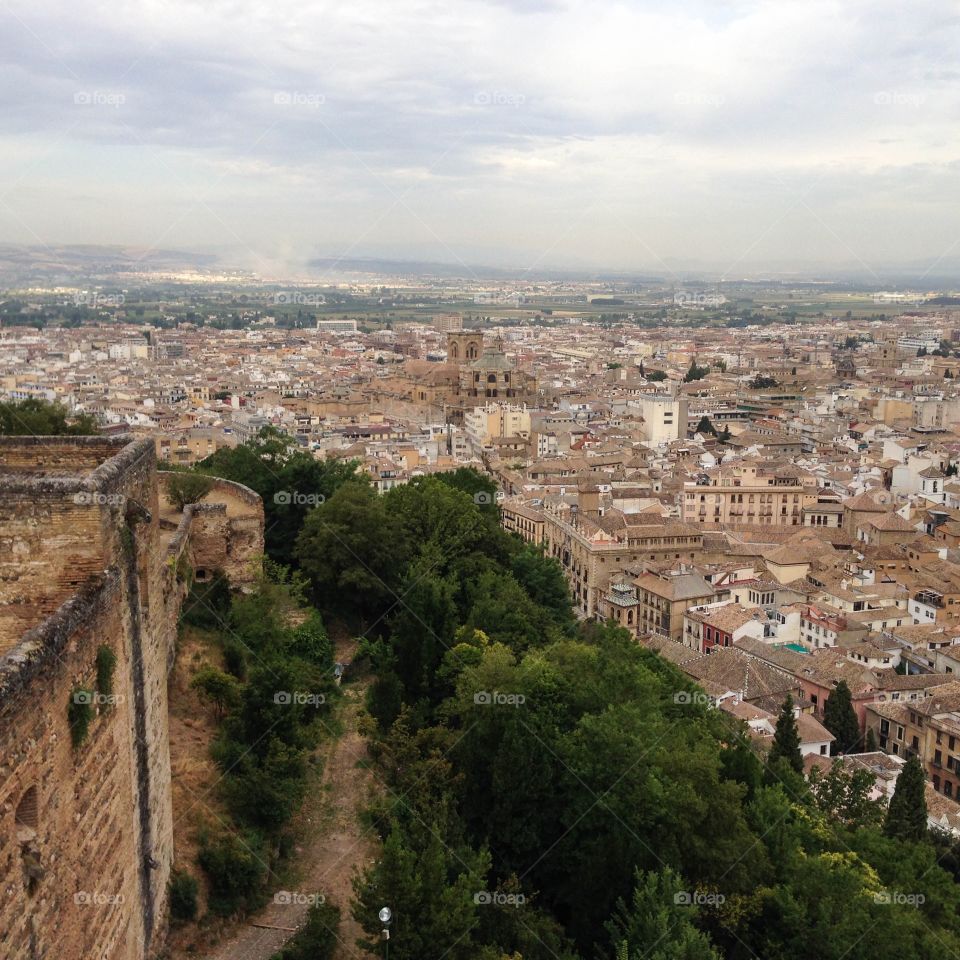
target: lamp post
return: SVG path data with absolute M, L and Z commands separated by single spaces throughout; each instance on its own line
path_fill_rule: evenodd
M 385 960 L 389 959 L 389 942 L 390 934 L 389 927 L 392 921 L 392 910 L 388 907 L 384 906 L 380 910 L 378 914 L 379 919 L 383 926 L 381 935 L 385 945 L 384 956 Z

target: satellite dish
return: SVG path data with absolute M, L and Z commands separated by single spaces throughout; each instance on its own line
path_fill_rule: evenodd
M 383 907 L 379 912 L 379 918 L 381 922 L 385 924 L 389 923 L 392 918 L 392 913 L 389 907 Z

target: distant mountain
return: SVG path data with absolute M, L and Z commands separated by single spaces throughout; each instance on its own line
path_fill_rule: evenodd
M 81 280 L 108 279 L 117 274 L 135 271 L 162 271 L 196 269 L 210 269 L 217 261 L 217 256 L 183 251 L 120 246 L 78 245 L 27 246 L 0 244 L 0 283 L 74 283 Z

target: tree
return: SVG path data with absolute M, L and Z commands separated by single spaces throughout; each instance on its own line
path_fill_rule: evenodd
M 646 379 L 651 382 L 661 382 L 667 380 L 667 374 L 661 370 L 654 370 L 646 375 Z
M 878 746 L 875 732 L 873 728 L 869 728 L 867 731 L 865 743 L 864 752 L 868 753 L 877 752 L 878 750 Z
M 774 378 L 769 376 L 758 374 L 750 381 L 748 385 L 750 388 L 755 390 L 773 388 L 778 386 L 778 381 Z
M 191 688 L 196 690 L 201 699 L 213 704 L 218 717 L 222 717 L 225 711 L 236 707 L 240 700 L 240 685 L 236 678 L 230 674 L 221 671 L 212 666 L 206 665 L 196 672 L 190 684 Z
M 831 746 L 831 755 L 853 753 L 859 752 L 860 742 L 859 722 L 852 704 L 851 693 L 846 681 L 840 680 L 825 703 L 823 718 L 824 726 L 836 737 Z
M 916 755 L 912 755 L 901 770 L 888 808 L 884 826 L 884 835 L 896 839 L 919 842 L 927 837 L 928 827 L 925 794 L 925 778 L 920 760 Z
M 64 435 L 72 436 L 93 435 L 98 432 L 96 420 L 86 413 L 72 414 L 62 405 L 37 399 L 27 399 L 19 402 L 0 402 L 0 435 L 16 436 L 31 435 L 41 436 Z
M 330 498 L 307 515 L 296 544 L 295 555 L 304 571 L 311 579 L 314 597 L 318 604 L 348 616 L 354 616 L 362 623 L 382 616 L 401 596 L 396 590 L 402 575 L 409 544 L 396 512 L 388 510 L 385 501 L 368 484 L 344 483 Z
M 712 946 L 709 937 L 699 930 L 694 922 L 699 911 L 694 905 L 691 891 L 687 889 L 678 873 L 668 867 L 658 872 L 636 872 L 636 884 L 628 907 L 621 899 L 612 919 L 605 925 L 615 951 L 616 960 L 720 960 L 720 955 Z
M 777 760 L 782 759 L 786 761 L 792 769 L 798 773 L 803 773 L 803 761 L 800 746 L 800 739 L 796 719 L 794 715 L 794 704 L 792 696 L 788 695 L 783 704 L 776 726 L 775 734 L 769 755 L 769 761 L 771 765 Z
M 818 806 L 833 823 L 839 823 L 849 828 L 879 827 L 883 819 L 883 809 L 879 800 L 873 800 L 870 796 L 875 784 L 874 775 L 868 770 L 861 768 L 847 774 L 841 761 L 835 760 L 826 774 L 822 774 L 815 768 L 811 774 L 811 788 Z
M 701 367 L 697 365 L 695 358 L 691 362 L 691 364 L 684 378 L 684 382 L 690 382 L 697 381 L 706 377 L 709 372 L 709 367 Z
M 716 435 L 716 431 L 707 415 L 703 415 L 697 425 L 695 432 L 702 435 L 709 434 Z
M 186 506 L 198 502 L 204 498 L 210 490 L 214 482 L 210 477 L 190 472 L 176 472 L 166 479 L 166 494 L 178 511 L 183 511 Z
M 357 944 L 374 954 L 379 948 L 382 924 L 377 917 L 380 908 L 389 904 L 394 916 L 391 932 L 391 956 L 396 960 L 473 960 L 478 950 L 473 933 L 478 925 L 479 894 L 484 891 L 489 862 L 489 856 L 452 848 L 443 841 L 441 831 L 434 824 L 422 849 L 417 850 L 396 826 L 385 842 L 379 860 L 354 882 L 353 917 L 367 934 Z

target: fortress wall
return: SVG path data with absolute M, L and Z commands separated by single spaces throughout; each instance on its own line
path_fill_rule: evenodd
M 263 552 L 263 506 L 252 491 L 218 482 L 208 496 L 228 501 L 188 508 L 171 543 L 161 527 L 155 449 L 150 440 L 87 442 L 88 438 L 17 438 L 21 443 L 0 442 L 0 544 L 18 542 L 25 561 L 12 560 L 6 580 L 0 567 L 0 605 L 19 590 L 26 600 L 15 623 L 7 618 L 9 642 L 0 649 L 0 923 L 0 958 L 17 960 L 145 960 L 161 948 L 166 928 L 167 888 L 173 853 L 167 690 L 168 669 L 174 655 L 179 611 L 189 583 L 178 573 L 176 559 L 182 553 L 252 577 L 249 560 Z M 71 743 L 67 707 L 75 686 L 94 687 L 96 652 L 104 644 L 115 653 L 114 704 L 97 704 L 87 740 L 76 750 Z M 29 468 L 30 446 L 42 450 L 43 462 L 64 468 L 56 476 Z M 17 807 L 36 811 L 35 829 L 17 821 Z M 35 787 L 36 804 L 21 803 Z M 25 612 L 34 603 L 32 628 Z
M 11 960 L 70 960 L 138 958 L 144 934 L 142 896 L 137 872 L 138 845 L 135 784 L 130 775 L 134 704 L 130 666 L 130 639 L 124 617 L 124 589 L 118 570 L 89 584 L 40 628 L 30 632 L 18 650 L 18 662 L 0 665 L 0 883 L 0 955 Z M 114 683 L 115 704 L 96 706 L 87 740 L 77 750 L 72 747 L 67 710 L 75 686 L 94 687 L 96 649 L 106 642 L 117 656 Z M 36 788 L 36 836 L 16 822 L 17 807 L 28 789 Z M 37 874 L 31 883 L 28 868 Z

